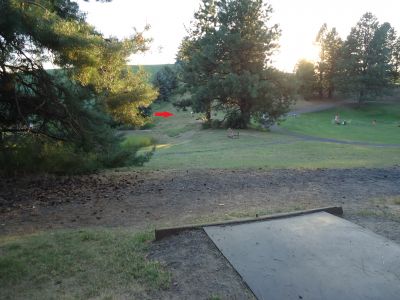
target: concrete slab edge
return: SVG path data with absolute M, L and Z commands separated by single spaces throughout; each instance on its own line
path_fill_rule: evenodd
M 202 224 L 193 224 L 176 227 L 168 227 L 155 229 L 155 240 L 160 240 L 166 237 L 177 234 L 183 231 L 201 229 L 204 227 L 213 226 L 225 226 L 241 224 L 260 221 L 264 221 L 285 218 L 320 212 L 326 212 L 334 215 L 339 216 L 343 215 L 343 210 L 341 206 L 331 206 L 329 207 L 325 207 L 307 210 L 296 211 L 287 213 L 282 213 L 269 215 L 265 215 L 251 218 L 245 218 L 234 220 L 224 221 Z

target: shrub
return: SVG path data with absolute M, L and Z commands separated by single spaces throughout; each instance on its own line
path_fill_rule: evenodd
M 97 159 L 97 155 L 93 153 L 88 153 L 78 149 L 72 145 L 57 141 L 57 142 L 38 137 L 28 136 L 19 136 L 1 144 L 0 163 L 2 166 L 1 173 L 6 174 L 31 173 L 44 173 L 67 174 L 92 172 L 100 167 Z
M 4 175 L 10 175 L 34 173 L 73 174 L 89 173 L 104 168 L 108 168 L 121 167 L 133 165 L 142 165 L 150 159 L 154 151 L 154 146 L 152 150 L 140 155 L 136 154 L 141 148 L 154 145 L 155 141 L 151 138 L 147 137 L 128 137 L 123 142 L 112 144 L 98 152 L 93 151 L 86 151 L 71 144 L 60 141 L 56 141 L 41 137 L 28 135 L 8 136 L 0 145 L 0 173 Z
M 173 104 L 174 107 L 179 111 L 181 108 L 183 111 L 187 111 L 187 107 L 193 106 L 192 105 L 192 101 L 191 99 L 183 98 L 183 99 L 175 101 Z
M 239 110 L 232 110 L 227 113 L 227 117 L 225 123 L 225 127 L 230 128 L 246 128 L 247 126 L 247 122 L 245 118 L 244 118 Z

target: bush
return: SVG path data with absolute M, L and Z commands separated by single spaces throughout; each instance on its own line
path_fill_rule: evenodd
M 10 175 L 34 173 L 75 174 L 89 173 L 104 168 L 108 168 L 121 167 L 135 165 L 142 165 L 150 159 L 154 151 L 154 149 L 142 155 L 137 155 L 137 152 L 143 147 L 154 145 L 155 141 L 151 138 L 147 137 L 129 137 L 122 142 L 110 145 L 107 149 L 103 149 L 99 152 L 91 151 L 85 151 L 71 144 L 59 141 L 55 141 L 41 137 L 28 135 L 8 136 L 0 145 L 0 173 L 4 175 Z
M 71 145 L 60 142 L 52 141 L 38 137 L 28 136 L 20 136 L 9 139 L 1 144 L 0 161 L 2 168 L 0 172 L 6 174 L 31 173 L 44 173 L 66 174 L 91 172 L 97 169 L 99 166 L 96 155 L 92 153 L 87 153 L 78 150 Z
M 232 110 L 227 113 L 227 117 L 225 123 L 225 127 L 230 128 L 237 128 L 235 129 L 242 128 L 246 128 L 247 126 L 247 120 L 244 119 L 240 111 L 236 110 Z
M 179 111 L 181 108 L 183 111 L 187 111 L 187 107 L 193 106 L 192 105 L 192 100 L 190 99 L 183 98 L 183 99 L 175 101 L 173 104 L 174 107 Z

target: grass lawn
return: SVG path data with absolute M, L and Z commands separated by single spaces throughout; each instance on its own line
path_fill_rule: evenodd
M 339 168 L 364 167 L 382 167 L 400 164 L 400 148 L 384 148 L 369 146 L 349 145 L 302 140 L 298 138 L 276 133 L 253 130 L 240 130 L 240 139 L 228 139 L 226 130 L 202 130 L 200 123 L 190 112 L 177 111 L 169 104 L 162 104 L 154 107 L 153 111 L 168 110 L 176 115 L 167 119 L 155 117 L 155 127 L 146 131 L 129 131 L 128 135 L 140 135 L 154 138 L 158 143 L 156 152 L 150 161 L 144 165 L 144 169 L 180 169 L 203 168 Z M 297 123 L 305 122 L 309 119 L 313 120 L 314 124 L 318 124 L 325 120 L 327 124 L 321 126 L 321 132 L 317 132 L 314 125 L 304 125 L 309 131 L 301 131 L 311 135 L 311 131 L 324 137 L 332 137 L 344 139 L 339 133 L 345 131 L 348 140 L 364 140 L 371 141 L 372 137 L 367 134 L 362 134 L 366 127 L 376 132 L 375 142 L 400 143 L 400 128 L 393 125 L 396 121 L 396 111 L 400 111 L 400 106 L 396 106 L 396 110 L 385 106 L 374 107 L 376 112 L 374 116 L 377 120 L 376 128 L 366 122 L 371 118 L 373 107 L 367 107 L 362 110 L 340 109 L 341 117 L 347 119 L 352 118 L 352 124 L 348 126 L 337 126 L 330 123 L 334 111 L 305 114 L 297 118 L 290 119 L 284 123 L 286 127 L 295 130 Z M 370 115 L 364 117 L 363 111 L 367 111 Z M 384 113 L 390 116 L 384 118 Z M 381 135 L 376 134 L 381 131 Z
M 312 113 L 303 114 L 297 117 L 289 117 L 280 125 L 291 131 L 318 137 L 331 138 L 349 141 L 362 141 L 376 143 L 400 144 L 400 104 L 368 104 L 358 109 L 342 107 L 325 111 Z M 341 119 L 351 122 L 345 126 L 332 124 L 332 120 L 337 112 Z M 372 120 L 376 120 L 376 126 L 372 125 Z
M 158 263 L 149 261 L 145 258 L 147 251 L 147 243 L 154 238 L 151 233 L 140 233 L 134 234 L 126 230 L 84 230 L 49 231 L 28 236 L 12 236 L 0 237 L 0 299 L 86 299 L 91 298 L 112 299 L 116 297 L 135 298 L 149 291 L 155 291 L 169 286 L 170 276 Z
M 178 169 L 206 168 L 327 168 L 376 167 L 389 166 L 395 164 L 400 164 L 400 149 L 392 148 L 385 149 L 373 147 L 302 141 L 289 137 L 276 134 L 253 131 L 242 131 L 239 139 L 231 139 L 227 138 L 225 130 L 205 130 L 196 132 L 189 138 L 179 141 L 160 145 L 155 154 L 145 168 L 152 169 L 163 169 L 167 168 Z

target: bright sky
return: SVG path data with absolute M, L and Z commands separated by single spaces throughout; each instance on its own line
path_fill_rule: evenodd
M 365 12 L 369 11 L 376 15 L 381 23 L 388 22 L 400 32 L 400 19 L 398 15 L 400 11 L 400 0 L 394 0 L 268 0 L 274 10 L 271 24 L 278 23 L 282 31 L 282 35 L 280 39 L 280 49 L 273 59 L 274 66 L 284 71 L 292 71 L 297 61 L 302 58 L 316 60 L 318 56 L 318 49 L 312 44 L 320 28 L 325 21 L 329 27 L 336 27 L 342 38 L 346 38 L 351 29 Z M 85 2 L 81 0 L 77 0 L 82 10 L 87 12 L 87 21 L 92 24 L 101 32 L 107 36 L 112 35 L 121 38 L 131 35 L 135 26 L 140 31 L 147 23 L 152 26 L 147 36 L 153 38 L 151 50 L 145 54 L 133 57 L 132 64 L 157 64 L 174 63 L 176 53 L 181 40 L 186 35 L 185 26 L 189 26 L 195 10 L 199 7 L 200 0 L 114 0 L 110 3 Z

